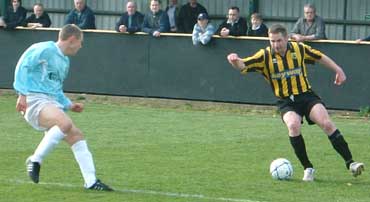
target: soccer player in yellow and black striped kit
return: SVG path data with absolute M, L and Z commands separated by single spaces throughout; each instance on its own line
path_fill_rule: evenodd
M 336 73 L 335 84 L 340 85 L 346 80 L 346 76 L 342 69 L 331 59 L 327 56 L 319 51 L 314 49 L 309 46 L 302 43 L 290 42 L 286 28 L 278 24 L 270 27 L 269 34 L 270 46 L 265 49 L 262 49 L 252 56 L 242 59 L 235 53 L 229 54 L 227 58 L 230 64 L 244 74 L 251 72 L 258 72 L 262 74 L 271 87 L 275 95 L 278 99 L 277 105 L 283 120 L 288 129 L 290 141 L 296 155 L 304 168 L 304 172 L 303 181 L 314 181 L 314 168 L 308 157 L 305 146 L 304 140 L 301 134 L 301 126 L 304 116 L 309 124 L 317 124 L 327 135 L 333 147 L 343 158 L 347 167 L 355 177 L 361 174 L 364 169 L 364 164 L 353 160 L 350 150 L 347 143 L 342 135 L 331 120 L 322 100 L 313 92 L 307 78 L 306 64 L 317 61 Z

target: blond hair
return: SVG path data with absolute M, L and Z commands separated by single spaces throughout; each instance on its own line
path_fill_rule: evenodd
M 83 35 L 82 31 L 81 30 L 77 25 L 72 24 L 68 24 L 64 26 L 63 26 L 59 33 L 59 40 L 64 41 L 71 37 L 71 36 L 75 36 L 76 39 L 81 39 Z

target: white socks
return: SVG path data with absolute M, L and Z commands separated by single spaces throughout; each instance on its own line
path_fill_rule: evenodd
M 31 156 L 30 160 L 33 162 L 38 162 L 41 164 L 46 155 L 51 152 L 60 141 L 64 138 L 64 134 L 60 129 L 58 126 L 53 126 L 55 127 L 50 128 L 45 134 L 43 138 L 39 144 L 33 155 Z
M 74 154 L 76 160 L 79 165 L 82 174 L 85 182 L 85 188 L 88 188 L 92 186 L 96 181 L 95 168 L 93 160 L 92 155 L 88 149 L 87 144 L 85 140 L 81 140 L 73 144 L 71 148 Z
M 79 165 L 81 172 L 85 182 L 85 187 L 88 188 L 92 186 L 97 180 L 95 174 L 95 168 L 93 160 L 92 155 L 88 149 L 87 144 L 85 140 L 81 140 L 73 144 L 71 148 L 76 160 Z M 52 151 L 55 147 L 65 136 L 58 126 L 54 126 L 48 130 L 45 134 L 43 138 L 32 156 L 31 156 L 30 160 L 33 162 L 37 162 L 41 164 L 46 155 Z

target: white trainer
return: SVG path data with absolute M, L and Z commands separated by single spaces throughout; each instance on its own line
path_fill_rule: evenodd
M 302 180 L 307 182 L 311 182 L 314 181 L 314 175 L 315 169 L 311 168 L 306 168 L 304 171 L 304 175 Z
M 353 176 L 356 177 L 360 175 L 361 175 L 364 170 L 364 163 L 356 162 L 354 162 L 350 164 L 350 170 Z

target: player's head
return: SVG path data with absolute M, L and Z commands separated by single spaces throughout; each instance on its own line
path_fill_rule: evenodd
M 304 16 L 307 21 L 313 21 L 315 17 L 316 13 L 316 9 L 314 5 L 309 3 L 307 4 L 305 4 L 304 9 Z
M 73 24 L 67 24 L 60 30 L 58 38 L 58 43 L 61 44 L 62 48 L 61 47 L 62 51 L 65 55 L 75 55 L 82 46 L 83 38 L 83 34 L 80 28 L 77 26 Z
M 279 24 L 275 24 L 270 27 L 268 32 L 269 36 L 270 43 L 272 50 L 280 54 L 280 55 L 284 55 L 286 50 L 287 50 L 287 46 L 289 38 L 288 36 L 287 29 L 283 26 Z

